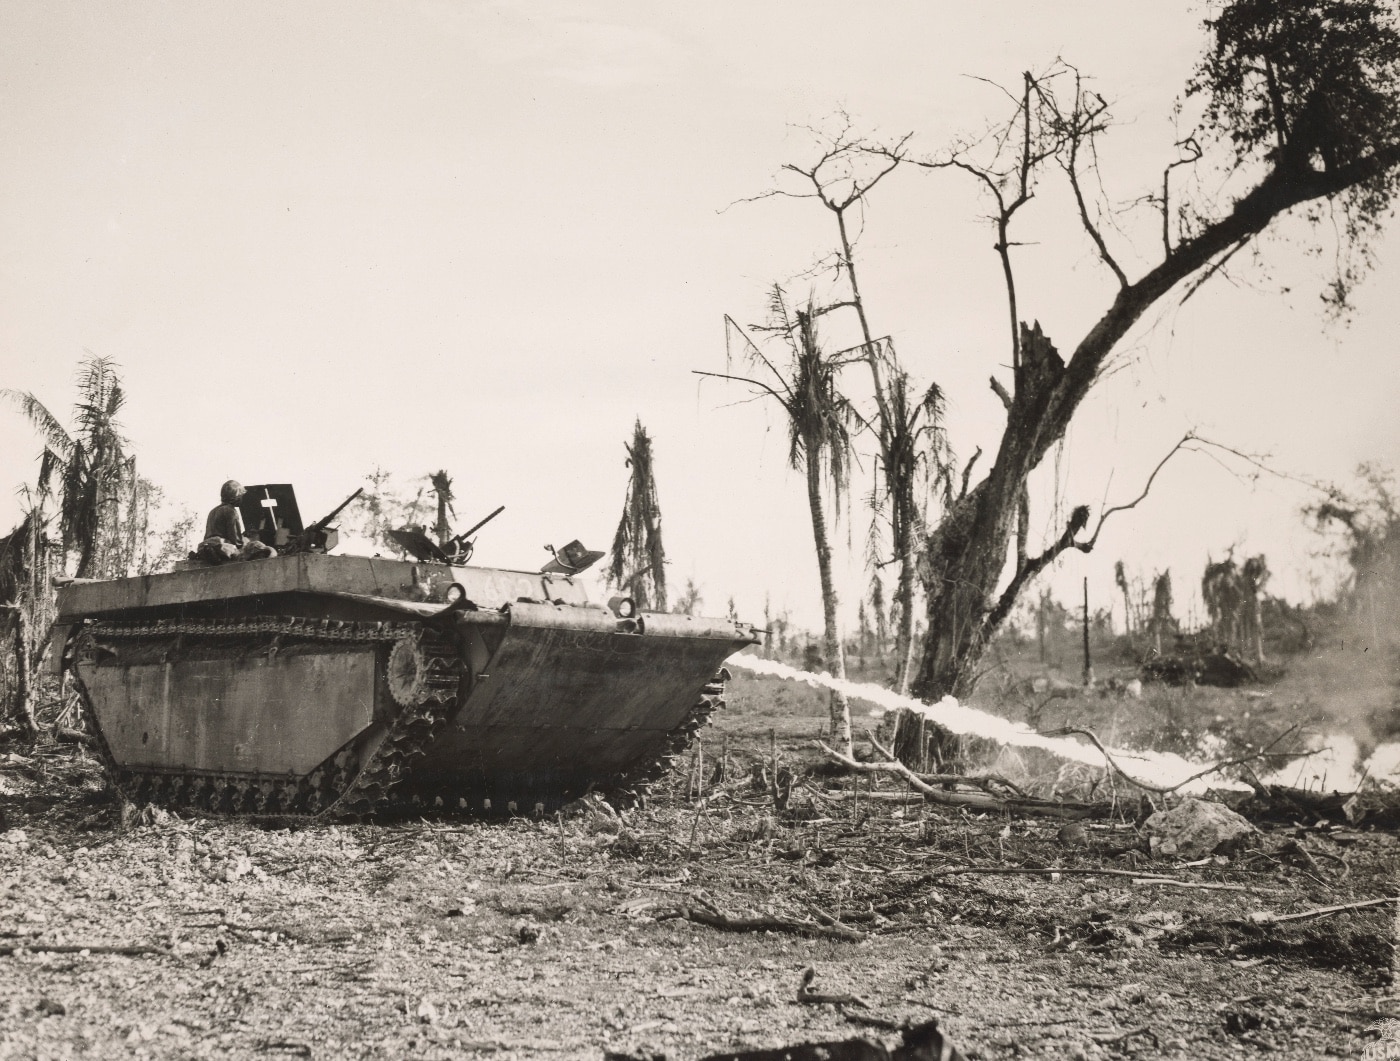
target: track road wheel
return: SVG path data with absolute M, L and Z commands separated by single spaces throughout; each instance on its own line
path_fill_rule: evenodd
M 415 637 L 404 637 L 395 641 L 390 652 L 387 668 L 387 676 L 389 691 L 395 702 L 403 707 L 413 707 L 422 703 L 426 697 L 428 689 L 429 665 L 419 639 Z

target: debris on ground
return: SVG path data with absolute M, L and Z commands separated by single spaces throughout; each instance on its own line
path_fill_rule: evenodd
M 370 823 L 331 825 L 207 817 L 115 803 L 81 743 L 0 750 L 0 1056 L 60 1058 L 151 1057 L 553 1058 L 942 1058 L 1105 1061 L 1129 1057 L 1232 1061 L 1248 1049 L 1287 1061 L 1361 1053 L 1376 1021 L 1400 1016 L 1393 981 L 1397 839 L 1369 815 L 1256 819 L 1243 847 L 1197 856 L 1158 849 L 1148 869 L 1149 827 L 1140 792 L 1101 772 L 1051 767 L 1027 755 L 1013 776 L 917 774 L 931 790 L 992 802 L 936 802 L 896 770 L 832 771 L 811 741 L 827 705 L 772 727 L 738 710 L 720 720 L 728 768 L 700 789 L 681 764 L 642 804 L 621 808 L 593 795 L 553 817 L 478 820 L 405 813 Z M 941 1041 L 914 1040 L 936 1018 Z

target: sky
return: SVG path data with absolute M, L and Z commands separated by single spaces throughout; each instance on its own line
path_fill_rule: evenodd
M 814 158 L 813 135 L 848 114 L 854 130 L 879 141 L 912 132 L 911 151 L 928 158 L 1005 110 L 997 88 L 1062 56 L 1093 78 L 1119 121 L 1101 151 L 1104 201 L 1120 207 L 1156 188 L 1184 127 L 1172 112 L 1204 42 L 1202 4 L 818 2 L 672 4 L 546 0 L 525 4 L 372 0 L 83 4 L 12 0 L 0 5 L 0 386 L 30 392 L 66 419 L 78 364 L 89 352 L 116 360 L 129 397 L 121 419 L 144 475 L 163 488 L 172 511 L 206 512 L 224 480 L 293 483 L 308 518 L 330 510 L 379 466 L 407 482 L 442 467 L 454 475 L 461 523 L 506 506 L 477 542 L 478 563 L 536 569 L 549 542 L 608 546 L 626 491 L 625 445 L 638 418 L 652 434 L 673 595 L 693 578 L 709 612 L 761 620 L 766 605 L 814 628 L 821 616 L 810 524 L 778 411 L 739 388 L 693 374 L 726 369 L 724 317 L 760 322 L 769 285 L 781 280 L 798 299 L 832 293 L 816 264 L 833 248 L 832 219 L 810 200 L 753 197 L 784 184 L 781 166 Z M 1131 333 L 1066 439 L 1034 477 L 1033 534 L 1053 538 L 1072 504 L 1098 509 L 1136 497 L 1155 464 L 1192 429 L 1300 479 L 1347 482 L 1357 463 L 1400 455 L 1396 237 L 1383 238 L 1350 326 L 1328 323 L 1320 309 L 1330 250 L 1310 255 L 1295 221 L 1183 305 L 1167 304 Z M 1003 416 L 987 377 L 1008 379 L 1005 300 L 984 202 L 956 175 L 902 167 L 872 194 L 857 249 L 874 331 L 890 335 L 915 378 L 944 387 L 953 444 L 961 460 L 994 444 Z M 1186 617 L 1207 556 L 1267 554 L 1277 592 L 1298 601 L 1319 590 L 1318 542 L 1300 512 L 1315 495 L 1287 476 L 1249 477 L 1241 461 L 1184 453 L 1166 466 L 1146 501 L 1110 520 L 1093 555 L 1067 554 L 1050 581 L 1067 601 L 1088 577 L 1095 607 L 1116 604 L 1113 561 L 1144 577 L 1170 568 Z M 1016 253 L 1021 311 L 1068 351 L 1108 303 L 1113 281 L 1067 219 L 1072 204 L 1048 182 L 1027 212 Z M 0 525 L 18 520 L 18 487 L 33 478 L 39 441 L 19 413 L 0 407 Z M 847 623 L 865 586 L 867 455 L 839 532 Z M 1153 219 L 1140 208 L 1108 235 L 1132 274 L 1151 259 Z M 834 319 L 828 343 L 848 342 L 850 324 Z

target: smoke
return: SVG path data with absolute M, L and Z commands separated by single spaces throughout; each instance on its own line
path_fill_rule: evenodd
M 1367 759 L 1363 760 L 1359 743 L 1355 738 L 1344 734 L 1332 734 L 1316 742 L 1317 748 L 1309 754 L 1261 778 L 1264 783 L 1316 791 L 1355 792 L 1367 780 L 1400 782 L 1400 743 L 1392 742 L 1378 745 Z

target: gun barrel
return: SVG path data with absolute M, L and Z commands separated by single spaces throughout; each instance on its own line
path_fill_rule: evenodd
M 359 496 L 363 493 L 364 487 L 360 487 L 326 516 L 312 524 L 310 529 L 322 530 L 351 503 Z
M 478 530 L 497 516 L 503 511 L 505 506 L 500 506 L 465 532 L 454 537 L 460 539 L 465 539 Z

